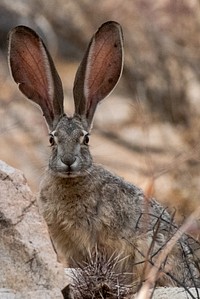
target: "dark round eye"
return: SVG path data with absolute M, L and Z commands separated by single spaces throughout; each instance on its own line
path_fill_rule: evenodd
M 84 137 L 83 143 L 87 145 L 89 142 L 89 134 L 86 134 Z
M 52 135 L 50 135 L 49 140 L 50 145 L 53 146 L 55 143 L 54 136 Z

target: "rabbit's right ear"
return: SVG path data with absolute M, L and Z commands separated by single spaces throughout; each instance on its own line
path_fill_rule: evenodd
M 110 21 L 103 24 L 94 35 L 91 40 L 87 50 L 79 67 L 75 79 L 73 93 L 74 93 L 75 113 L 86 118 L 89 127 L 91 127 L 92 120 L 98 103 L 108 95 L 115 87 L 122 73 L 123 61 L 123 38 L 121 26 L 116 22 Z
M 8 59 L 11 72 L 15 82 L 17 83 L 21 92 L 28 98 L 40 106 L 46 119 L 48 125 L 51 131 L 59 118 L 64 113 L 63 102 L 63 91 L 62 84 L 51 57 L 41 38 L 31 29 L 25 26 L 18 26 L 11 30 L 9 34 L 9 40 Z

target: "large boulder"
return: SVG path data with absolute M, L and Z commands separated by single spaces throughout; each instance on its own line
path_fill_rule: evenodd
M 23 298 L 39 299 L 40 298 L 63 298 L 61 290 L 67 283 L 64 273 L 64 269 L 57 261 L 56 255 L 52 248 L 51 242 L 48 235 L 47 227 L 39 213 L 35 197 L 28 186 L 26 180 L 21 172 L 9 166 L 0 160 L 0 298 L 10 299 Z

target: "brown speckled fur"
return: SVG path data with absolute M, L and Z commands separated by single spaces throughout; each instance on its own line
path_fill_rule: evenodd
M 136 266 L 137 263 L 144 259 L 140 252 L 145 256 L 151 244 L 153 237 L 152 229 L 155 225 L 155 223 L 163 211 L 163 207 L 153 200 L 149 203 L 145 200 L 141 190 L 109 172 L 99 165 L 93 165 L 88 175 L 82 177 L 69 179 L 57 177 L 49 169 L 45 174 L 42 183 L 39 197 L 41 210 L 46 221 L 55 246 L 60 254 L 65 257 L 71 267 L 77 266 L 77 262 L 83 263 L 83 261 L 88 259 L 89 254 L 96 248 L 96 246 L 110 257 L 114 252 L 122 258 L 126 257 L 124 261 L 120 265 L 120 271 L 133 272 L 133 277 L 134 281 L 140 281 L 143 274 L 144 263 L 140 264 Z M 188 276 L 188 270 L 185 266 L 181 248 L 178 243 L 169 257 L 165 268 L 180 281 L 187 281 L 188 286 L 193 283 Z M 166 228 L 165 222 L 161 223 L 160 232 L 157 238 L 162 240 L 155 243 L 154 252 L 161 248 L 166 242 L 168 235 Z M 169 277 L 165 275 L 160 278 L 158 284 L 162 286 L 177 284 Z M 149 224 L 144 221 L 140 221 L 138 226 L 138 221 L 142 213 L 146 212 L 147 204 L 148 206 L 148 212 L 156 217 L 148 216 Z M 163 217 L 169 224 L 171 220 L 168 213 L 164 212 Z M 187 242 L 183 239 L 181 243 L 183 247 L 187 247 Z M 147 229 L 148 233 L 143 232 Z

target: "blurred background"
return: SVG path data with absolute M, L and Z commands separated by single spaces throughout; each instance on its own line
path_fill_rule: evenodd
M 177 209 L 180 215 L 187 215 L 200 205 L 200 73 L 200 0 L 103 0 L 99 1 L 85 0 L 0 0 L 0 124 L 0 159 L 23 171 L 32 190 L 37 192 L 39 183 L 48 161 L 49 150 L 47 129 L 40 110 L 30 104 L 20 92 L 10 76 L 7 63 L 7 34 L 12 27 L 23 24 L 29 26 L 38 32 L 43 38 L 55 62 L 63 82 L 65 97 L 65 110 L 69 115 L 73 115 L 73 101 L 72 94 L 73 82 L 76 70 L 91 36 L 104 21 L 115 20 L 121 24 L 124 32 L 125 64 L 121 80 L 114 92 L 98 108 L 90 141 L 90 145 L 95 161 L 104 164 L 107 168 L 124 177 L 128 180 L 143 188 L 148 196 L 153 195 L 160 201 Z

